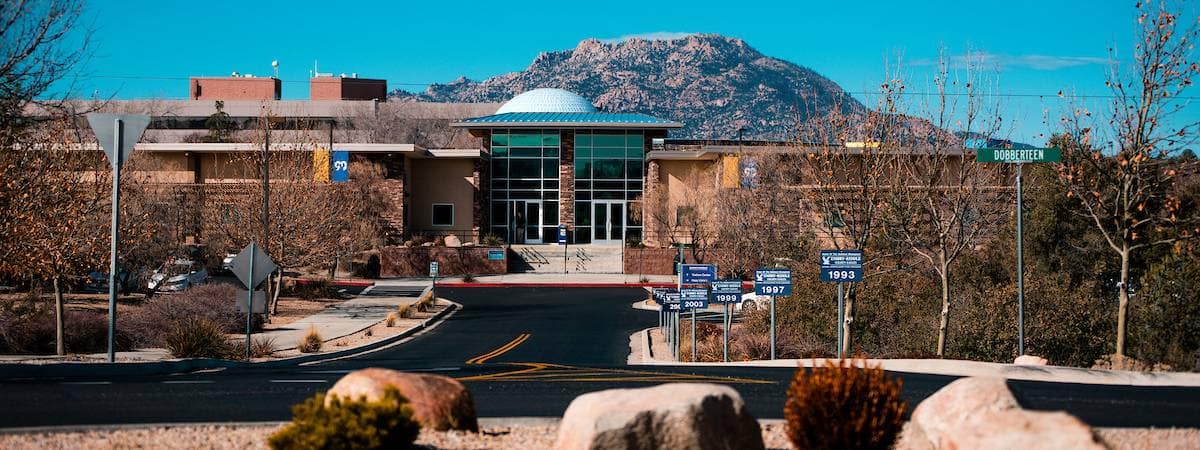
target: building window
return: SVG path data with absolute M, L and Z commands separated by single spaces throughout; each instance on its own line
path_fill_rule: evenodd
M 454 225 L 454 204 L 432 204 L 432 226 L 442 226 L 449 227 Z

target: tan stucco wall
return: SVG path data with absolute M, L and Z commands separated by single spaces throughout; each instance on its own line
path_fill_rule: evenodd
M 717 192 L 718 170 L 719 161 L 699 160 L 677 161 L 659 160 L 659 188 L 666 194 L 659 198 L 646 200 L 655 203 L 646 205 L 646 218 L 648 233 L 656 233 L 660 236 L 648 236 L 650 241 L 658 245 L 667 245 L 672 241 L 662 233 L 668 232 L 675 224 L 676 210 L 681 206 L 690 206 L 697 209 L 700 218 L 709 218 L 714 217 L 715 197 Z M 681 235 L 676 229 L 675 241 L 689 243 L 690 239 Z M 709 223 L 707 232 L 713 231 L 714 223 Z M 649 222 L 665 221 L 666 223 L 650 225 Z
M 409 178 L 408 189 L 410 196 L 409 208 L 410 228 L 416 232 L 428 232 L 440 234 L 454 230 L 457 235 L 465 241 L 469 240 L 473 222 L 473 197 L 474 187 L 472 183 L 473 161 L 469 159 L 410 159 L 407 174 Z M 436 227 L 432 225 L 432 205 L 436 203 L 449 203 L 454 205 L 454 225 L 447 227 Z

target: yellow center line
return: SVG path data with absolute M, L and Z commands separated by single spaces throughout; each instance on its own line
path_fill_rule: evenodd
M 459 378 L 460 381 L 496 381 L 519 382 L 714 382 L 756 384 L 774 384 L 774 381 L 735 377 L 633 370 L 589 368 L 548 363 L 507 363 L 507 365 L 523 368 L 502 372 Z
M 523 333 L 511 341 L 485 354 L 477 356 L 466 361 L 466 364 L 471 365 L 475 365 L 482 364 L 486 361 L 501 355 L 509 351 L 523 343 L 530 337 L 530 333 Z

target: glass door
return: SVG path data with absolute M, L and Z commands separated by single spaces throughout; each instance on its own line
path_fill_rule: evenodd
M 542 243 L 541 230 L 541 207 L 540 203 L 533 201 L 528 202 L 524 202 L 525 206 L 525 219 L 524 223 L 525 231 L 525 243 Z
M 593 243 L 604 244 L 622 244 L 626 222 L 624 201 L 593 201 Z

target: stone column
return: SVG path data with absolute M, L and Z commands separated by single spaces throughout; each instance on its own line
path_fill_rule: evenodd
M 570 235 L 573 239 L 574 229 L 574 202 L 575 198 L 574 185 L 574 133 L 570 130 L 563 130 L 560 134 L 559 195 L 559 224 L 566 224 Z
M 658 160 L 649 160 L 646 167 L 645 173 L 643 203 L 642 207 L 643 215 L 643 242 L 648 246 L 659 246 L 660 228 L 658 223 L 654 219 L 653 215 L 648 212 L 654 208 L 658 208 L 664 206 L 657 203 L 666 202 L 666 197 L 659 192 L 662 188 L 660 180 L 660 165 Z
M 386 210 L 380 214 L 383 222 L 385 243 L 389 245 L 397 245 L 403 243 L 404 237 L 407 230 L 407 204 L 409 200 L 407 193 L 406 180 L 406 163 L 404 155 L 388 154 L 382 160 L 384 171 L 384 179 L 381 184 L 381 189 L 388 200 L 388 204 Z

